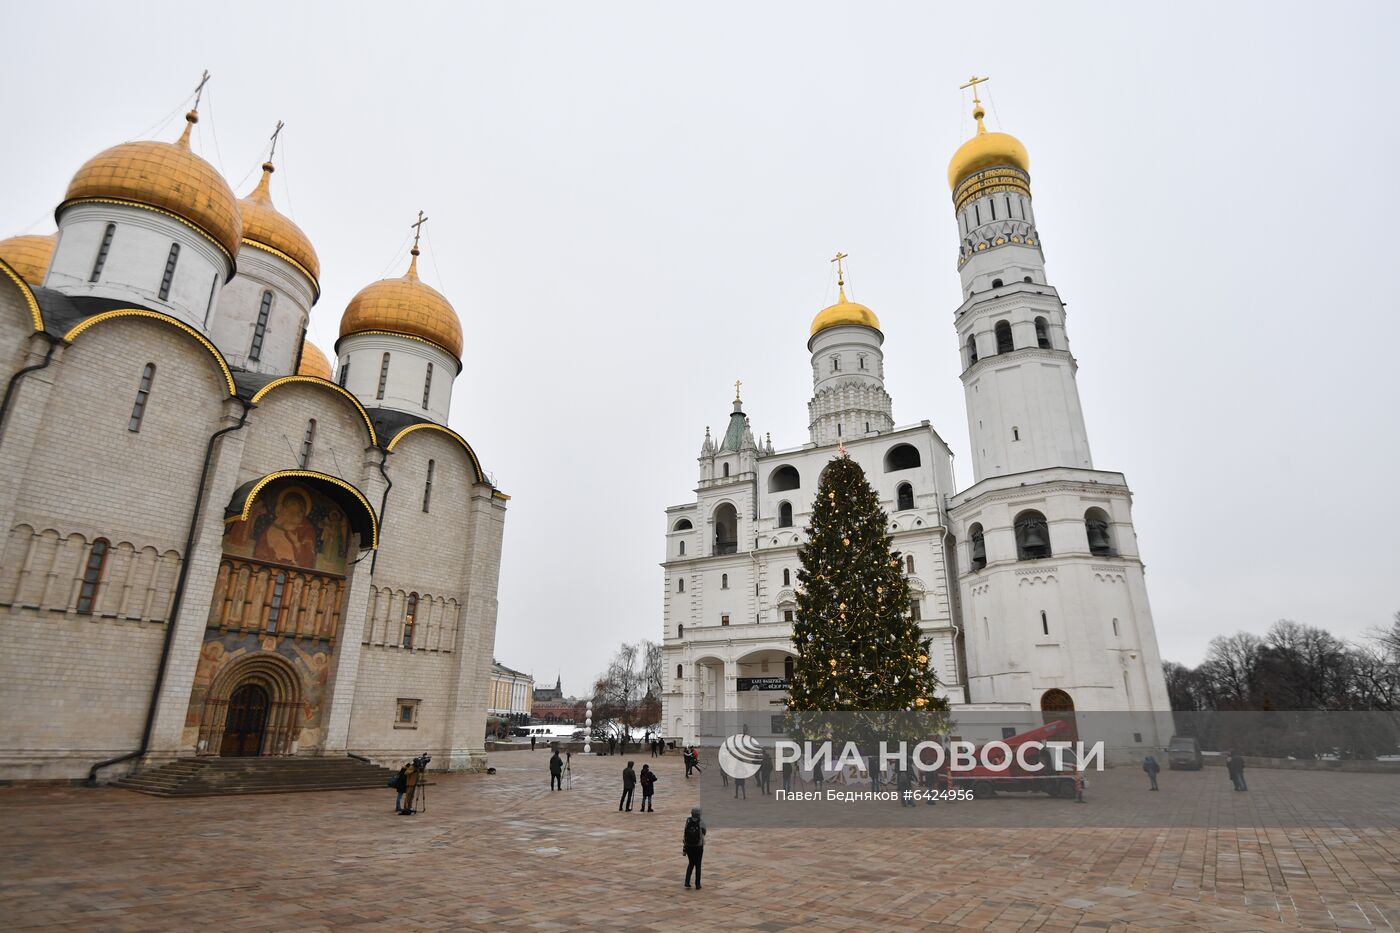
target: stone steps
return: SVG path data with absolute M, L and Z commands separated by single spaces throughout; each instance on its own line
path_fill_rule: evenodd
M 157 768 L 135 772 L 113 782 L 115 786 L 154 796 L 183 797 L 302 792 L 377 788 L 389 791 L 387 783 L 395 771 L 351 758 L 193 758 L 176 760 Z

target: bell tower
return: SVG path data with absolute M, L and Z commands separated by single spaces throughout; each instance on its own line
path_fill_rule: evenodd
M 963 298 L 954 315 L 969 424 L 974 483 L 950 500 L 967 652 L 970 702 L 1060 713 L 1069 710 L 1135 714 L 1108 718 L 1110 754 L 1128 758 L 1169 740 L 1173 725 L 1131 512 L 1131 493 L 1122 474 L 1094 469 L 1066 332 L 1064 305 L 1046 277 L 1040 234 L 1032 205 L 1028 151 L 1015 136 L 987 130 L 980 86 L 988 79 L 975 77 L 962 87 L 972 90 L 976 133 L 953 154 L 948 175 L 959 238 L 957 262 Z

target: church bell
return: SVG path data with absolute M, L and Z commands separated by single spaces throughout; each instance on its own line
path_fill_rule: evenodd
M 1106 523 L 1101 521 L 1090 521 L 1086 523 L 1088 541 L 1091 552 L 1095 554 L 1107 554 L 1111 552 L 1112 548 Z

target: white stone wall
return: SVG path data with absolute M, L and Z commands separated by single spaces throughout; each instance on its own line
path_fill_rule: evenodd
M 269 375 L 286 375 L 294 372 L 312 306 L 316 296 L 314 283 L 298 268 L 269 252 L 244 244 L 237 255 L 238 273 L 222 290 L 210 330 L 211 337 L 233 366 Z M 253 361 L 250 354 L 264 293 L 269 291 L 273 296 L 259 358 Z
M 92 203 L 69 207 L 63 213 L 45 285 L 73 296 L 87 295 L 112 299 L 165 312 L 207 333 L 217 311 L 220 291 L 227 280 L 230 261 L 212 241 L 181 221 L 153 211 L 125 205 Z M 108 223 L 116 224 L 113 241 L 97 282 L 89 281 Z M 158 297 L 172 243 L 181 245 L 169 296 L 164 300 Z
M 428 342 L 387 334 L 355 334 L 341 339 L 337 346 L 338 362 L 337 379 L 368 408 L 388 408 L 446 425 L 450 408 L 452 384 L 458 372 L 459 362 L 442 349 Z M 383 395 L 379 396 L 379 383 L 385 353 L 390 357 Z M 427 368 L 431 362 L 432 369 L 428 406 L 423 405 Z

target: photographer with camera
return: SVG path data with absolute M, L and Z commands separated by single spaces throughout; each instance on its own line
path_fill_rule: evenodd
M 400 790 L 402 804 L 398 810 L 399 815 L 412 815 L 416 812 L 414 808 L 415 798 L 422 799 L 420 809 L 426 809 L 426 775 L 431 758 L 427 752 L 410 761 L 400 772 L 402 784 L 396 783 L 395 787 Z

